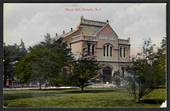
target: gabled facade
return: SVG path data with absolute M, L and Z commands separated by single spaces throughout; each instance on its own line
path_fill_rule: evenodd
M 63 32 L 61 36 L 65 39 L 64 40 L 68 45 L 71 49 L 76 59 L 77 59 L 83 56 L 90 56 L 95 58 L 103 67 L 100 72 L 101 78 L 99 79 L 105 82 L 112 82 L 112 77 L 114 76 L 114 72 L 119 70 L 121 72 L 121 76 L 124 76 L 124 72 L 127 66 L 131 65 L 130 56 L 130 39 L 128 38 L 127 40 L 123 39 L 119 39 L 119 38 L 115 31 L 114 31 L 110 25 L 108 20 L 105 22 L 90 20 L 84 19 L 82 15 L 79 26 L 73 32 L 72 28 L 71 31 L 67 33 Z

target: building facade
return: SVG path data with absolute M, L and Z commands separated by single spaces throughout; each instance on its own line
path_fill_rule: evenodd
M 82 16 L 79 24 L 76 30 L 74 30 L 71 28 L 70 32 L 64 33 L 66 32 L 64 30 L 61 36 L 70 48 L 76 59 L 80 58 L 84 55 L 93 57 L 101 64 L 102 68 L 100 72 L 101 77 L 100 80 L 111 83 L 112 81 L 112 77 L 114 77 L 114 73 L 117 71 L 121 72 L 121 75 L 123 78 L 126 67 L 130 65 L 131 64 L 130 57 L 130 39 L 129 37 L 126 41 L 125 39 L 120 39 L 116 33 L 112 28 L 110 25 L 108 19 L 106 22 L 83 19 L 85 18 Z

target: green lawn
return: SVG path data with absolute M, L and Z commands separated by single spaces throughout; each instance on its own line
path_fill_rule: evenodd
M 133 102 L 133 99 L 128 93 L 125 89 L 115 89 L 111 88 L 99 89 L 86 88 L 86 92 L 82 93 L 80 93 L 79 89 L 70 89 L 42 90 L 14 90 L 4 90 L 4 106 L 7 107 L 45 107 L 66 108 L 112 108 L 133 107 L 138 107 L 143 108 L 145 107 L 154 108 L 160 107 L 160 105 L 166 98 L 166 89 L 161 88 L 159 89 L 154 90 L 153 92 L 148 95 L 144 97 L 144 99 L 142 103 L 137 103 Z

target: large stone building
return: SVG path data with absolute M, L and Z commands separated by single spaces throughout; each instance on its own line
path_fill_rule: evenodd
M 108 20 L 105 22 L 90 20 L 84 19 L 82 15 L 79 26 L 78 24 L 76 31 L 71 28 L 70 32 L 67 32 L 67 34 L 64 30 L 62 35 L 61 35 L 70 48 L 76 59 L 81 57 L 85 55 L 93 57 L 102 65 L 101 74 L 101 78 L 103 82 L 112 82 L 112 77 L 114 76 L 114 72 L 119 70 L 121 72 L 121 76 L 124 76 L 124 72 L 127 66 L 131 64 L 130 57 L 130 39 L 129 37 L 126 41 L 125 39 L 120 39 L 119 37 L 110 25 Z

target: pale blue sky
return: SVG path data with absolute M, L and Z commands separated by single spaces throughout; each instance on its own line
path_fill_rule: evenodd
M 101 21 L 105 21 L 108 19 L 110 24 L 117 34 L 118 34 L 119 38 L 123 38 L 126 39 L 130 36 L 131 48 L 131 55 L 134 55 L 141 50 L 142 45 L 144 40 L 150 37 L 154 44 L 158 44 L 161 42 L 162 38 L 166 36 L 166 3 L 147 3 L 149 4 L 143 3 L 128 3 L 124 4 L 120 3 L 98 4 L 95 3 L 91 4 L 87 3 L 83 4 L 77 3 L 72 4 L 58 3 L 43 3 L 39 4 L 39 3 L 34 4 L 14 3 L 4 3 L 4 43 L 9 44 L 20 43 L 21 37 L 25 43 L 26 47 L 31 46 L 43 40 L 46 33 L 50 33 L 53 37 L 56 33 L 61 34 L 63 30 L 69 31 L 71 27 L 76 28 L 80 21 L 80 17 L 83 15 L 85 19 L 92 19 Z M 72 9 L 72 11 L 65 10 L 67 9 Z M 75 9 L 81 9 L 76 11 Z

